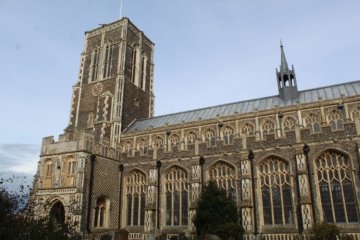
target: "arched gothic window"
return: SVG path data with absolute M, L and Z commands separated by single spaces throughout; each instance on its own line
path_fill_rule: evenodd
M 44 166 L 44 175 L 47 177 L 51 177 L 53 173 L 53 170 L 54 166 L 52 161 L 50 160 L 46 160 Z
M 330 124 L 331 128 L 332 131 L 337 130 L 342 130 L 343 128 L 343 122 L 342 113 L 341 113 L 338 111 L 334 111 L 327 116 L 328 124 Z
M 355 195 L 353 187 L 354 181 L 352 177 L 351 169 L 352 169 L 350 160 L 346 156 L 335 151 L 326 151 L 319 157 L 317 159 L 315 164 L 322 208 L 323 215 L 326 221 L 330 223 L 351 223 L 358 222 L 357 210 L 356 208 Z
M 192 132 L 190 132 L 187 136 L 187 144 L 194 144 L 196 139 L 196 134 Z
M 157 148 L 159 148 L 163 146 L 163 139 L 161 137 L 157 137 L 154 142 L 154 146 Z
M 351 114 L 352 120 L 355 121 L 355 119 L 359 119 L 360 115 L 359 106 L 358 109 L 353 110 Z
M 146 178 L 144 174 L 139 171 L 133 171 L 126 177 L 126 185 L 127 207 L 127 226 L 144 226 L 145 208 Z
M 114 45 L 111 45 L 110 43 L 105 46 L 104 62 L 103 69 L 103 78 L 107 78 L 111 76 L 111 72 L 112 62 L 113 51 Z
M 320 119 L 318 115 L 314 114 L 310 114 L 304 119 L 305 127 L 310 128 L 311 132 L 314 133 L 320 133 L 321 131 L 320 123 Z
M 292 196 L 290 177 L 289 170 L 289 166 L 286 162 L 274 157 L 270 157 L 265 160 L 259 164 L 258 168 L 260 180 L 260 185 L 262 198 L 262 202 L 263 220 L 265 225 L 285 225 L 292 224 L 293 220 L 292 209 L 292 203 L 291 194 Z
M 138 143 L 138 148 L 140 152 L 141 155 L 146 155 L 148 152 L 148 144 L 146 140 L 145 139 L 141 139 Z
M 88 115 L 87 123 L 87 127 L 90 128 L 94 127 L 95 118 L 95 114 L 92 112 L 91 111 Z
M 204 137 L 206 142 L 207 142 L 207 145 L 210 146 L 215 146 L 216 144 L 216 140 L 214 131 L 213 131 L 210 129 L 208 129 L 205 133 Z
M 255 128 L 253 124 L 249 123 L 245 123 L 241 128 L 241 134 L 244 135 L 250 136 L 255 134 L 255 130 L 254 130 Z
M 99 55 L 99 51 L 98 49 L 94 49 L 92 52 L 91 56 L 91 60 L 90 75 L 90 81 L 88 82 L 92 82 L 97 80 L 98 72 L 98 67 Z
M 97 199 L 95 211 L 94 226 L 96 228 L 104 228 L 108 227 L 109 210 L 110 206 L 110 202 L 108 198 L 104 196 L 102 196 Z
M 70 157 L 67 161 L 67 175 L 70 175 L 71 176 L 75 174 L 76 170 L 76 162 L 73 157 Z
M 272 121 L 268 120 L 266 120 L 266 122 L 265 120 L 261 126 L 261 128 L 263 135 L 266 135 L 274 133 L 275 128 L 274 127 L 274 123 Z
M 165 192 L 166 214 L 166 226 L 181 226 L 188 225 L 188 189 L 189 191 L 188 182 L 188 177 L 187 173 L 183 170 L 177 167 L 172 167 L 165 175 Z
M 179 144 L 180 143 L 180 139 L 179 136 L 178 136 L 175 134 L 173 134 L 170 139 L 170 142 L 171 146 L 175 146 Z
M 224 162 L 220 161 L 213 165 L 209 170 L 209 174 L 210 180 L 214 181 L 217 183 L 218 187 L 224 189 L 231 197 L 235 202 L 237 198 L 236 195 L 236 176 L 234 167 Z
M 283 130 L 286 131 L 291 131 L 295 130 L 296 123 L 297 121 L 292 117 L 287 117 L 283 122 Z
M 226 127 L 223 131 L 223 136 L 224 144 L 231 144 L 233 143 L 234 133 L 233 129 L 229 127 Z
M 125 143 L 123 149 L 124 152 L 127 153 L 128 156 L 131 156 L 132 154 L 132 145 L 129 141 Z

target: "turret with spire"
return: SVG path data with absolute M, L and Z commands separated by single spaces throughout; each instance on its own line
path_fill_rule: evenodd
M 286 59 L 284 51 L 282 42 L 280 40 L 281 58 L 281 64 L 279 68 L 279 72 L 276 68 L 276 73 L 278 85 L 279 94 L 281 98 L 285 100 L 290 99 L 294 99 L 298 97 L 298 93 L 297 86 L 296 77 L 294 68 L 293 64 L 291 70 L 289 68 Z

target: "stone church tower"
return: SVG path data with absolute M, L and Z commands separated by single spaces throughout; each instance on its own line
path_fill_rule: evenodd
M 115 147 L 120 140 L 121 131 L 131 124 L 136 119 L 148 118 L 153 116 L 154 101 L 153 88 L 153 54 L 154 44 L 138 29 L 127 18 L 121 20 L 110 24 L 105 24 L 101 27 L 85 33 L 85 41 L 84 50 L 81 56 L 79 79 L 73 89 L 73 93 L 69 124 L 65 131 L 69 133 L 80 131 L 93 132 L 96 137 L 96 141 Z

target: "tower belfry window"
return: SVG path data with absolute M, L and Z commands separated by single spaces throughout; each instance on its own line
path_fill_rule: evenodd
M 98 49 L 94 49 L 92 53 L 91 60 L 91 81 L 95 81 L 97 80 L 98 70 L 98 64 L 99 56 Z
M 113 53 L 113 45 L 106 45 L 105 50 L 104 64 L 103 73 L 103 78 L 107 78 L 111 76 L 112 59 Z
M 137 50 L 135 47 L 132 53 L 132 69 L 131 80 L 134 84 L 136 80 L 137 62 Z

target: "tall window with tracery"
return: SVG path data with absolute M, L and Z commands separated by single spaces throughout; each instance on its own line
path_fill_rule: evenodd
M 249 123 L 245 123 L 241 128 L 241 134 L 243 135 L 250 136 L 255 134 L 255 128 L 253 124 Z
M 137 65 L 137 57 L 138 51 L 136 47 L 135 47 L 132 52 L 132 64 L 131 79 L 131 80 L 134 84 L 136 79 Z
M 260 180 L 260 184 L 262 200 L 263 221 L 265 225 L 288 225 L 293 223 L 292 205 L 292 201 L 291 194 L 292 196 L 290 179 L 289 164 L 284 161 L 274 157 L 270 157 L 265 160 L 259 164 L 258 168 Z
M 204 137 L 206 142 L 208 146 L 215 146 L 216 144 L 216 140 L 214 131 L 210 129 L 208 129 L 205 133 Z
M 51 160 L 46 160 L 44 166 L 44 173 L 46 177 L 48 177 L 52 176 L 53 172 L 54 165 L 53 164 Z
M 98 198 L 96 204 L 95 212 L 94 225 L 95 228 L 106 228 L 108 224 L 109 212 L 110 202 L 108 198 L 104 196 Z
M 126 185 L 127 207 L 127 226 L 144 226 L 145 210 L 145 204 L 146 182 L 146 178 L 144 174 L 139 171 L 133 171 L 126 177 Z
M 188 225 L 188 180 L 188 175 L 185 171 L 180 168 L 176 167 L 172 167 L 165 175 L 165 194 L 166 212 L 166 216 L 165 218 L 167 226 L 179 226 Z
M 321 132 L 320 121 L 320 117 L 318 115 L 314 114 L 310 114 L 304 119 L 304 123 L 305 127 L 306 127 L 310 129 L 312 133 L 319 133 Z
M 229 145 L 227 144 L 232 144 L 233 142 L 234 134 L 234 130 L 232 128 L 228 127 L 226 127 L 223 131 L 223 136 L 224 144 Z
M 95 81 L 97 80 L 98 72 L 98 65 L 99 55 L 99 51 L 98 49 L 94 49 L 91 55 L 91 74 L 90 78 L 92 80 L 89 82 Z
M 232 199 L 236 202 L 237 197 L 236 194 L 236 179 L 235 168 L 229 164 L 221 161 L 215 164 L 210 168 L 209 173 L 210 180 L 215 181 L 217 184 L 219 188 L 223 189 L 230 195 Z
M 146 87 L 146 79 L 147 71 L 146 73 L 147 67 L 147 62 L 148 64 L 147 57 L 143 56 L 145 57 L 142 57 L 142 62 L 141 73 L 140 84 L 140 88 L 145 91 Z
M 274 123 L 272 121 L 268 120 L 266 120 L 266 122 L 265 120 L 261 126 L 261 128 L 263 135 L 273 134 L 275 132 Z
M 358 218 L 354 191 L 353 187 L 354 181 L 352 177 L 352 168 L 350 160 L 345 155 L 335 151 L 325 151 L 316 161 L 316 170 L 323 215 L 326 221 L 330 223 L 351 223 L 358 222 Z
M 343 122 L 342 113 L 338 111 L 333 111 L 327 116 L 328 124 L 330 124 L 331 128 L 332 131 L 337 130 L 342 130 L 343 128 Z
M 107 46 L 106 44 L 105 51 L 104 61 L 103 72 L 103 78 L 107 78 L 111 76 L 111 72 L 112 62 L 113 51 L 114 45 L 108 44 Z
M 146 140 L 145 139 L 141 139 L 138 143 L 138 148 L 140 152 L 141 155 L 146 155 L 148 152 L 148 144 Z
M 291 131 L 295 130 L 296 122 L 296 120 L 292 117 L 287 117 L 283 122 L 283 130 L 286 131 Z
M 196 134 L 192 132 L 191 132 L 186 136 L 187 142 L 187 144 L 194 144 L 196 139 Z

